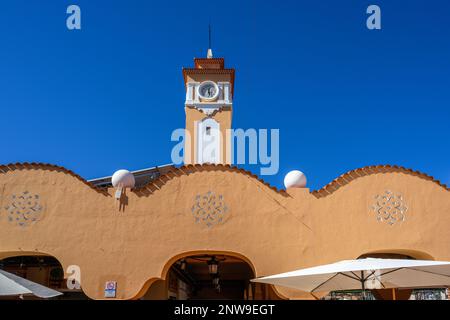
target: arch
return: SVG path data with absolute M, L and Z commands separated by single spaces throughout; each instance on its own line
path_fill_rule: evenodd
M 64 293 L 55 299 L 71 299 L 75 297 L 75 299 L 89 299 L 80 286 L 80 290 L 68 290 L 66 282 L 68 276 L 63 264 L 59 258 L 54 255 L 42 252 L 34 251 L 10 251 L 6 252 L 0 252 L 0 260 L 1 268 L 9 272 L 29 280 L 40 284 L 46 287 L 48 287 Z
M 32 251 L 7 251 L 3 252 L 0 252 L 0 260 L 2 260 L 13 257 L 24 256 L 46 256 L 53 257 L 59 261 L 61 263 L 59 259 L 53 255 L 47 253 Z
M 374 256 L 387 255 L 396 255 L 408 257 L 419 260 L 435 260 L 435 258 L 427 253 L 415 250 L 405 249 L 385 249 L 383 250 L 376 250 L 367 252 L 360 255 L 356 258 L 358 259 L 366 257 Z
M 421 251 L 406 249 L 387 249 L 385 250 L 377 250 L 362 254 L 357 259 L 372 257 L 375 258 L 402 259 L 435 260 L 433 256 Z M 395 299 L 400 300 L 408 300 L 413 292 L 413 288 L 403 289 L 397 289 L 393 288 L 391 289 L 372 289 L 371 291 L 374 296 L 378 300 L 391 300 Z M 396 298 L 394 298 L 394 293 L 395 291 Z
M 252 270 L 253 274 L 257 276 L 256 270 L 251 260 L 242 254 L 232 251 L 208 250 L 197 250 L 193 251 L 189 251 L 178 254 L 174 256 L 166 262 L 161 272 L 161 279 L 166 280 L 167 275 L 170 268 L 175 262 L 181 259 L 189 256 L 202 255 L 224 255 L 234 257 L 242 260 L 248 264 Z
M 48 257 L 52 257 L 58 261 L 63 268 L 64 270 L 67 266 L 61 258 L 50 252 L 38 251 L 30 251 L 28 250 L 24 251 L 18 250 L 16 251 L 0 251 L 0 260 L 3 260 L 9 258 L 23 256 L 37 256 Z
M 170 269 L 175 262 L 181 259 L 192 256 L 205 255 L 228 256 L 236 258 L 241 260 L 247 264 L 250 268 L 252 272 L 255 277 L 257 276 L 256 269 L 254 265 L 249 258 L 242 254 L 234 251 L 212 250 L 193 250 L 191 251 L 185 251 L 180 253 L 173 256 L 165 263 L 160 272 L 160 276 L 151 278 L 144 283 L 141 288 L 132 299 L 133 300 L 139 299 L 145 295 L 148 290 L 156 281 L 161 280 L 166 280 Z M 277 291 L 274 290 L 275 293 L 279 295 Z M 273 289 L 275 288 L 272 286 L 270 287 Z

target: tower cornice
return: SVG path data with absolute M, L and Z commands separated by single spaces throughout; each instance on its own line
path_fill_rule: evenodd
M 235 69 L 229 68 L 231 69 L 209 69 L 187 68 L 183 68 L 182 71 L 185 84 L 186 86 L 187 80 L 187 76 L 190 75 L 194 75 L 205 74 L 209 75 L 222 74 L 230 74 L 231 92 L 232 96 L 234 92 L 234 89 Z

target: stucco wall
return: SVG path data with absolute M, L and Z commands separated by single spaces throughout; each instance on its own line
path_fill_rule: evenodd
M 56 257 L 65 269 L 70 265 L 80 265 L 82 290 L 91 298 L 102 299 L 105 281 L 112 280 L 117 281 L 117 299 L 139 298 L 153 281 L 165 278 L 168 268 L 178 258 L 191 253 L 202 252 L 232 253 L 249 262 L 258 277 L 345 259 L 354 259 L 362 254 L 377 251 L 407 253 L 415 257 L 449 261 L 450 196 L 446 187 L 427 179 L 401 172 L 376 173 L 357 178 L 328 195 L 319 198 L 305 189 L 291 189 L 286 192 L 275 190 L 245 172 L 222 165 L 189 166 L 178 169 L 145 188 L 129 191 L 121 202 L 114 199 L 112 188 L 106 193 L 96 190 L 80 179 L 62 169 L 36 165 L 2 167 L 0 171 L 0 250 L 3 256 L 36 253 L 44 253 Z M 39 196 L 40 215 L 37 221 L 21 226 L 9 220 L 12 195 L 21 195 L 24 191 Z M 386 190 L 402 195 L 402 202 L 407 208 L 403 220 L 390 225 L 385 221 L 378 221 L 372 206 L 375 202 L 375 196 L 384 194 Z M 199 198 L 215 195 L 219 208 L 211 226 L 195 219 L 199 206 Z M 305 298 L 309 296 L 279 287 L 276 292 L 288 298 Z

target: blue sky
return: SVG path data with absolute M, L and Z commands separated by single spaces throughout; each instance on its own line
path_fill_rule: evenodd
M 446 183 L 450 183 L 449 149 L 450 93 L 450 2 L 445 0 L 419 1 L 382 0 L 366 1 L 198 1 L 14 0 L 0 3 L 0 101 L 2 137 L 0 163 L 21 162 L 47 162 L 65 166 L 87 179 L 111 174 L 120 167 L 134 170 L 170 162 L 171 131 L 184 126 L 184 89 L 181 67 L 193 65 L 193 58 L 205 56 L 207 47 L 207 30 L 210 19 L 213 27 L 213 48 L 215 56 L 225 57 L 227 66 L 236 68 L 233 124 L 235 128 L 280 128 L 280 172 L 263 179 L 281 188 L 284 175 L 294 168 L 307 173 L 309 187 L 316 190 L 346 171 L 372 164 L 397 164 L 425 172 Z M 71 4 L 80 5 L 82 12 L 82 31 L 69 31 L 66 27 L 66 7 Z M 365 26 L 369 4 L 378 4 L 382 11 L 382 31 L 369 31 Z M 249 166 L 250 171 L 258 173 L 258 166 Z

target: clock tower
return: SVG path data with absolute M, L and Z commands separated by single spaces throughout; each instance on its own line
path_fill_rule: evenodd
M 186 118 L 186 133 L 184 159 L 184 164 L 200 164 L 204 163 L 231 164 L 231 134 L 229 129 L 231 129 L 235 70 L 231 69 L 225 67 L 223 58 L 213 58 L 211 49 L 208 49 L 208 53 L 206 58 L 194 58 L 194 68 L 183 68 L 183 74 L 186 92 L 185 108 Z

